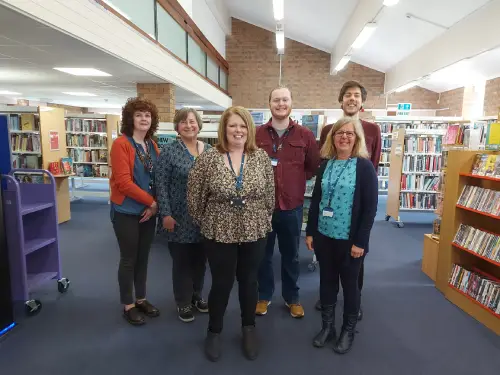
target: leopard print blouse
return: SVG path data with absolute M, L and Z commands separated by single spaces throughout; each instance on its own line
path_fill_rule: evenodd
M 243 174 L 243 186 L 241 195 L 245 197 L 246 203 L 242 208 L 231 206 L 230 201 L 236 194 L 235 178 L 231 171 L 225 164 L 223 155 L 215 147 L 206 151 L 199 156 L 189 174 L 187 197 L 188 210 L 195 223 L 200 226 L 201 233 L 205 238 L 224 243 L 233 243 L 252 242 L 266 237 L 271 230 L 271 218 L 275 205 L 275 192 L 273 171 L 270 158 L 264 150 L 259 149 L 252 153 L 245 155 L 246 159 Z

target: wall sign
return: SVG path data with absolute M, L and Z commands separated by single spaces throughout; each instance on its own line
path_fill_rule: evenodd
M 59 149 L 59 132 L 57 131 L 49 131 L 50 152 L 51 151 L 58 151 Z
M 398 103 L 397 108 L 396 116 L 409 116 L 411 111 L 412 105 L 411 103 Z

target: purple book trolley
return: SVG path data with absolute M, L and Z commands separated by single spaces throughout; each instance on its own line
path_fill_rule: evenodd
M 69 287 L 69 280 L 61 277 L 61 268 L 59 252 L 59 240 L 56 199 L 55 180 L 51 173 L 46 170 L 14 169 L 7 175 L 2 175 L 4 189 L 3 194 L 11 275 L 12 298 L 16 302 L 21 301 L 25 303 L 25 307 L 27 315 L 36 315 L 41 309 L 42 305 L 39 300 L 30 299 L 30 293 L 43 283 L 52 280 L 56 280 L 59 293 L 65 293 Z M 43 183 L 30 183 L 22 182 L 22 177 L 28 174 L 42 176 Z

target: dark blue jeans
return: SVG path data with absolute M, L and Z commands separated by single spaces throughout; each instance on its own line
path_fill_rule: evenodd
M 259 270 L 259 300 L 271 301 L 275 288 L 274 274 L 272 261 L 276 237 L 278 238 L 278 244 L 281 257 L 281 266 L 282 296 L 287 304 L 299 303 L 299 288 L 297 284 L 300 270 L 298 256 L 303 214 L 303 208 L 301 206 L 291 210 L 284 211 L 280 210 L 275 210 L 272 218 L 272 225 L 273 231 L 269 234 L 267 242 L 265 255 Z

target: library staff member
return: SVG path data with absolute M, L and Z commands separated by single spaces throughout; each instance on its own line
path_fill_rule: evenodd
M 168 242 L 168 246 L 172 259 L 172 280 L 174 297 L 176 302 L 179 319 L 184 322 L 190 322 L 194 320 L 193 307 L 203 313 L 208 312 L 208 307 L 202 296 L 206 266 L 206 257 L 201 245 L 201 238 L 199 226 L 194 223 L 188 212 L 186 203 L 188 176 L 197 158 L 211 146 L 196 139 L 202 127 L 202 119 L 195 109 L 189 108 L 183 108 L 176 112 L 174 119 L 174 128 L 180 136 L 177 140 L 166 145 L 161 151 L 156 170 L 156 176 L 160 221 L 159 223 L 160 231 Z
M 271 217 L 274 207 L 274 180 L 271 162 L 265 151 L 257 148 L 255 141 L 255 126 L 250 113 L 242 107 L 231 107 L 222 114 L 218 131 L 218 145 L 200 155 L 189 175 L 187 200 L 189 212 L 200 228 L 204 239 L 203 243 L 212 275 L 212 284 L 208 299 L 209 323 L 205 346 L 205 354 L 210 361 L 217 361 L 220 356 L 220 334 L 223 328 L 223 320 L 235 277 L 237 279 L 242 322 L 243 344 L 244 355 L 252 361 L 258 354 L 258 346 L 255 328 L 255 310 L 258 294 L 258 285 L 257 276 L 260 263 L 264 255 L 267 236 L 271 229 Z
M 111 219 L 120 250 L 120 260 L 118 274 L 121 301 L 124 305 L 123 317 L 132 325 L 141 325 L 145 323 L 145 315 L 151 317 L 159 316 L 159 310 L 146 299 L 146 284 L 148 263 L 150 248 L 155 234 L 156 216 L 158 206 L 155 198 L 154 171 L 159 152 L 158 148 L 152 137 L 158 126 L 158 112 L 156 107 L 151 101 L 141 98 L 130 98 L 123 108 L 122 113 L 121 135 L 113 143 L 111 151 L 111 161 L 113 169 L 110 180 L 111 198 Z
M 315 251 L 320 267 L 320 296 L 322 311 L 322 328 L 313 341 L 313 346 L 322 347 L 327 342 L 336 339 L 334 312 L 339 288 L 339 276 L 342 283 L 344 296 L 344 309 L 342 330 L 333 348 L 339 354 L 347 353 L 352 347 L 360 304 L 360 293 L 357 280 L 362 262 L 367 253 L 370 234 L 376 213 L 378 200 L 378 185 L 376 173 L 367 151 L 362 126 L 357 118 L 345 117 L 334 124 L 321 150 L 321 156 L 325 160 L 319 168 L 313 192 L 306 231 L 306 244 L 309 250 Z

